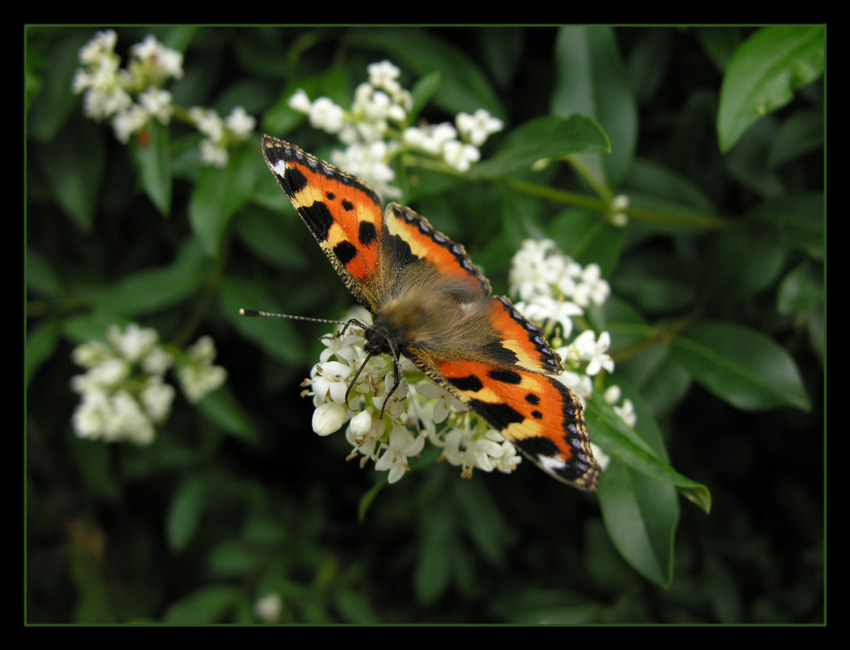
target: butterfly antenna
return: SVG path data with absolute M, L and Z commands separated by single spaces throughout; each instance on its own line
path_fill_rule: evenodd
M 348 325 L 352 321 L 343 321 L 294 315 L 287 314 L 273 313 L 242 308 L 238 311 L 240 315 L 246 317 L 268 317 L 297 320 L 324 323 L 331 324 Z

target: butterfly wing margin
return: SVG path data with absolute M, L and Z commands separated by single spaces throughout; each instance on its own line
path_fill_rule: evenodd
M 360 303 L 374 313 L 379 301 L 375 285 L 379 262 L 379 250 L 378 239 L 383 227 L 382 205 L 379 196 L 358 178 L 318 158 L 287 142 L 265 135 L 262 140 L 262 151 L 268 167 L 340 276 L 346 286 Z

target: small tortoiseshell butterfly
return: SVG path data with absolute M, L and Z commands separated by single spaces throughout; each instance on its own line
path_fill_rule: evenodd
M 492 296 L 489 282 L 473 265 L 462 246 L 456 244 L 411 209 L 392 202 L 383 211 L 379 197 L 363 181 L 289 143 L 266 135 L 262 141 L 263 155 L 271 171 L 353 296 L 373 314 L 373 324 L 366 328 L 366 352 L 407 356 L 429 377 L 464 403 L 548 474 L 582 489 L 595 491 L 600 468 L 592 454 L 580 401 L 556 376 L 564 372 L 559 358 L 546 342 L 540 329 L 523 317 L 506 297 Z

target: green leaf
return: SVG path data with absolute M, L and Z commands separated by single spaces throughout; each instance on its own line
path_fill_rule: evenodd
M 782 26 L 769 27 L 759 30 L 738 48 L 729 64 L 722 86 L 717 122 L 720 150 L 726 153 L 751 125 L 762 117 L 788 104 L 793 98 L 793 92 L 817 79 L 823 73 L 825 58 L 825 27 L 820 25 L 808 26 Z
M 613 30 L 608 27 L 564 27 L 559 30 L 555 50 L 557 69 L 551 107 L 552 114 L 565 117 L 578 113 L 595 119 L 613 143 L 610 156 L 583 156 L 584 163 L 595 172 L 598 180 L 614 187 L 630 167 L 637 139 L 637 107 L 630 89 L 628 74 L 619 53 Z
M 771 223 L 754 220 L 740 221 L 734 226 L 718 233 L 714 236 L 707 250 L 707 255 L 700 269 L 705 277 L 704 281 L 710 288 L 720 303 L 724 304 L 753 295 L 772 285 L 780 274 L 786 251 L 785 242 L 778 227 Z M 744 265 L 740 260 L 747 260 Z
M 439 89 L 442 78 L 442 74 L 439 70 L 435 70 L 419 79 L 411 89 L 412 103 L 411 109 L 408 113 L 408 120 L 414 121 L 419 112 L 431 101 Z
M 234 232 L 238 237 L 250 250 L 252 254 L 276 266 L 289 271 L 306 267 L 313 258 L 309 256 L 294 234 L 296 230 L 304 229 L 304 225 L 296 216 L 288 201 L 285 209 L 279 210 L 286 213 L 270 215 L 267 210 L 254 206 L 247 206 L 240 211 L 239 218 L 234 221 Z M 285 199 L 285 195 L 275 183 L 273 190 Z M 310 250 L 309 253 L 316 254 L 316 250 Z
M 147 131 L 147 141 L 143 145 L 137 137 L 132 140 L 131 151 L 139 169 L 142 185 L 146 193 L 161 214 L 166 215 L 170 213 L 172 186 L 171 158 L 169 150 L 170 139 L 168 127 L 155 122 Z
M 777 299 L 777 310 L 781 313 L 787 315 L 793 315 L 798 313 L 815 309 L 824 303 L 823 267 L 807 260 L 801 263 L 785 276 L 779 288 Z
M 36 248 L 27 247 L 25 269 L 27 289 L 33 293 L 43 296 L 53 297 L 66 292 L 61 274 L 53 268 L 53 262 Z
M 493 178 L 506 175 L 518 169 L 527 168 L 539 160 L 549 158 L 559 158 L 572 154 L 602 152 L 610 150 L 610 144 L 606 135 L 594 120 L 581 115 L 572 115 L 568 119 L 551 116 L 534 119 L 515 129 L 497 153 L 485 161 L 474 166 L 468 175 L 471 179 Z
M 27 340 L 25 348 L 24 385 L 28 386 L 34 374 L 45 361 L 51 357 L 57 346 L 59 333 L 59 324 L 55 321 L 48 321 L 27 331 Z
M 26 31 L 26 53 L 25 57 L 30 83 L 37 78 L 39 86 L 29 105 L 26 126 L 27 136 L 42 142 L 52 142 L 66 125 L 67 121 L 75 107 L 82 104 L 81 96 L 72 93 L 72 80 L 79 64 L 78 52 L 91 36 L 91 31 L 64 28 L 58 40 L 59 31 L 52 27 L 29 27 Z
M 260 435 L 250 418 L 234 397 L 227 386 L 223 387 L 206 396 L 198 405 L 202 412 L 224 430 L 236 437 L 245 441 L 256 444 L 260 440 Z
M 704 387 L 732 405 L 745 410 L 762 410 L 785 405 L 808 411 L 811 406 L 797 367 L 789 353 L 767 336 L 753 329 L 730 322 L 705 321 L 694 324 L 671 340 L 672 352 L 676 360 Z
M 603 277 L 610 277 L 617 265 L 626 240 L 626 229 L 613 226 L 600 217 L 598 213 L 582 209 L 570 209 L 559 214 L 546 228 L 552 239 L 559 243 L 562 251 L 583 265 L 594 263 L 598 264 L 602 270 Z
M 83 233 L 91 230 L 96 205 L 100 197 L 102 182 L 105 168 L 106 150 L 103 140 L 104 135 L 100 127 L 89 120 L 83 120 L 74 123 L 72 127 L 61 130 L 53 140 L 48 143 L 30 145 L 52 190 L 56 201 Z
M 188 208 L 190 222 L 196 235 L 202 243 L 209 255 L 216 256 L 225 231 L 233 214 L 249 201 L 253 196 L 255 184 L 264 168 L 260 162 L 261 158 L 254 147 L 245 147 L 232 153 L 230 160 L 224 169 L 205 167 L 201 172 Z
M 170 606 L 163 617 L 166 623 L 174 625 L 195 625 L 222 622 L 222 618 L 234 605 L 241 593 L 240 588 L 227 585 L 211 585 L 196 590 Z
M 647 578 L 664 587 L 669 586 L 673 573 L 674 541 L 679 515 L 679 508 L 675 489 L 672 485 L 655 480 L 644 474 L 634 470 L 618 459 L 613 459 L 600 478 L 598 495 L 604 522 L 612 542 L 629 564 Z
M 202 252 L 196 241 L 189 240 L 173 265 L 166 267 L 142 271 L 123 277 L 101 295 L 96 302 L 96 308 L 101 311 L 132 316 L 153 312 L 180 303 L 199 289 L 205 280 L 210 261 Z
M 421 529 L 421 537 L 418 544 L 417 563 L 414 578 L 414 585 L 418 600 L 425 604 L 432 603 L 444 593 L 452 581 L 452 567 L 462 561 L 463 550 L 457 538 L 453 519 L 446 504 L 437 504 L 437 510 L 428 513 Z
M 206 508 L 207 500 L 208 482 L 206 476 L 194 476 L 184 481 L 175 494 L 168 512 L 166 524 L 166 529 L 169 546 L 174 552 L 180 552 L 186 548 L 197 530 L 202 516 Z
M 823 193 L 815 192 L 813 193 L 790 193 L 761 203 L 748 214 L 746 218 L 767 221 L 779 227 L 787 244 L 802 251 L 807 255 L 818 260 L 823 260 L 825 255 L 825 205 Z
M 672 485 L 683 495 L 705 511 L 710 511 L 711 499 L 708 489 L 703 485 L 685 477 L 670 466 L 663 454 L 650 445 L 645 438 L 625 423 L 614 411 L 612 406 L 599 396 L 595 396 L 588 401 L 585 413 L 592 441 L 603 449 L 605 453 L 618 458 L 630 467 L 658 481 Z M 638 428 L 651 428 L 655 426 L 648 412 L 641 412 L 638 418 Z

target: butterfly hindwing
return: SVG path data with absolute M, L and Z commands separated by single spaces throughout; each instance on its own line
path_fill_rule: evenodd
M 559 380 L 555 373 L 528 369 L 527 365 L 518 363 L 504 364 L 500 352 L 493 355 L 497 362 L 484 357 L 475 359 L 440 356 L 425 350 L 408 350 L 408 355 L 429 376 L 466 404 L 538 466 L 557 479 L 583 489 L 595 490 L 600 469 L 591 450 L 580 400 Z M 493 303 L 510 321 L 525 320 L 505 298 L 494 298 Z M 511 340 L 505 335 L 497 343 L 506 350 L 523 350 L 524 337 L 516 336 Z M 531 353 L 526 357 L 532 359 L 538 354 L 538 332 L 524 346 Z M 518 325 L 520 331 L 533 330 L 537 327 L 526 321 L 527 325 Z M 544 349 L 553 354 L 543 339 Z
M 557 354 L 549 346 L 539 328 L 524 318 L 507 298 L 491 295 L 489 282 L 471 262 L 464 248 L 433 228 L 429 222 L 409 208 L 391 202 L 383 211 L 379 197 L 360 179 L 288 143 L 265 135 L 261 146 L 269 168 L 355 298 L 372 312 L 375 321 L 367 333 L 373 351 L 400 353 L 411 359 L 424 373 L 461 400 L 549 475 L 583 489 L 594 490 L 600 470 L 591 451 L 580 400 L 557 379 L 563 368 Z

